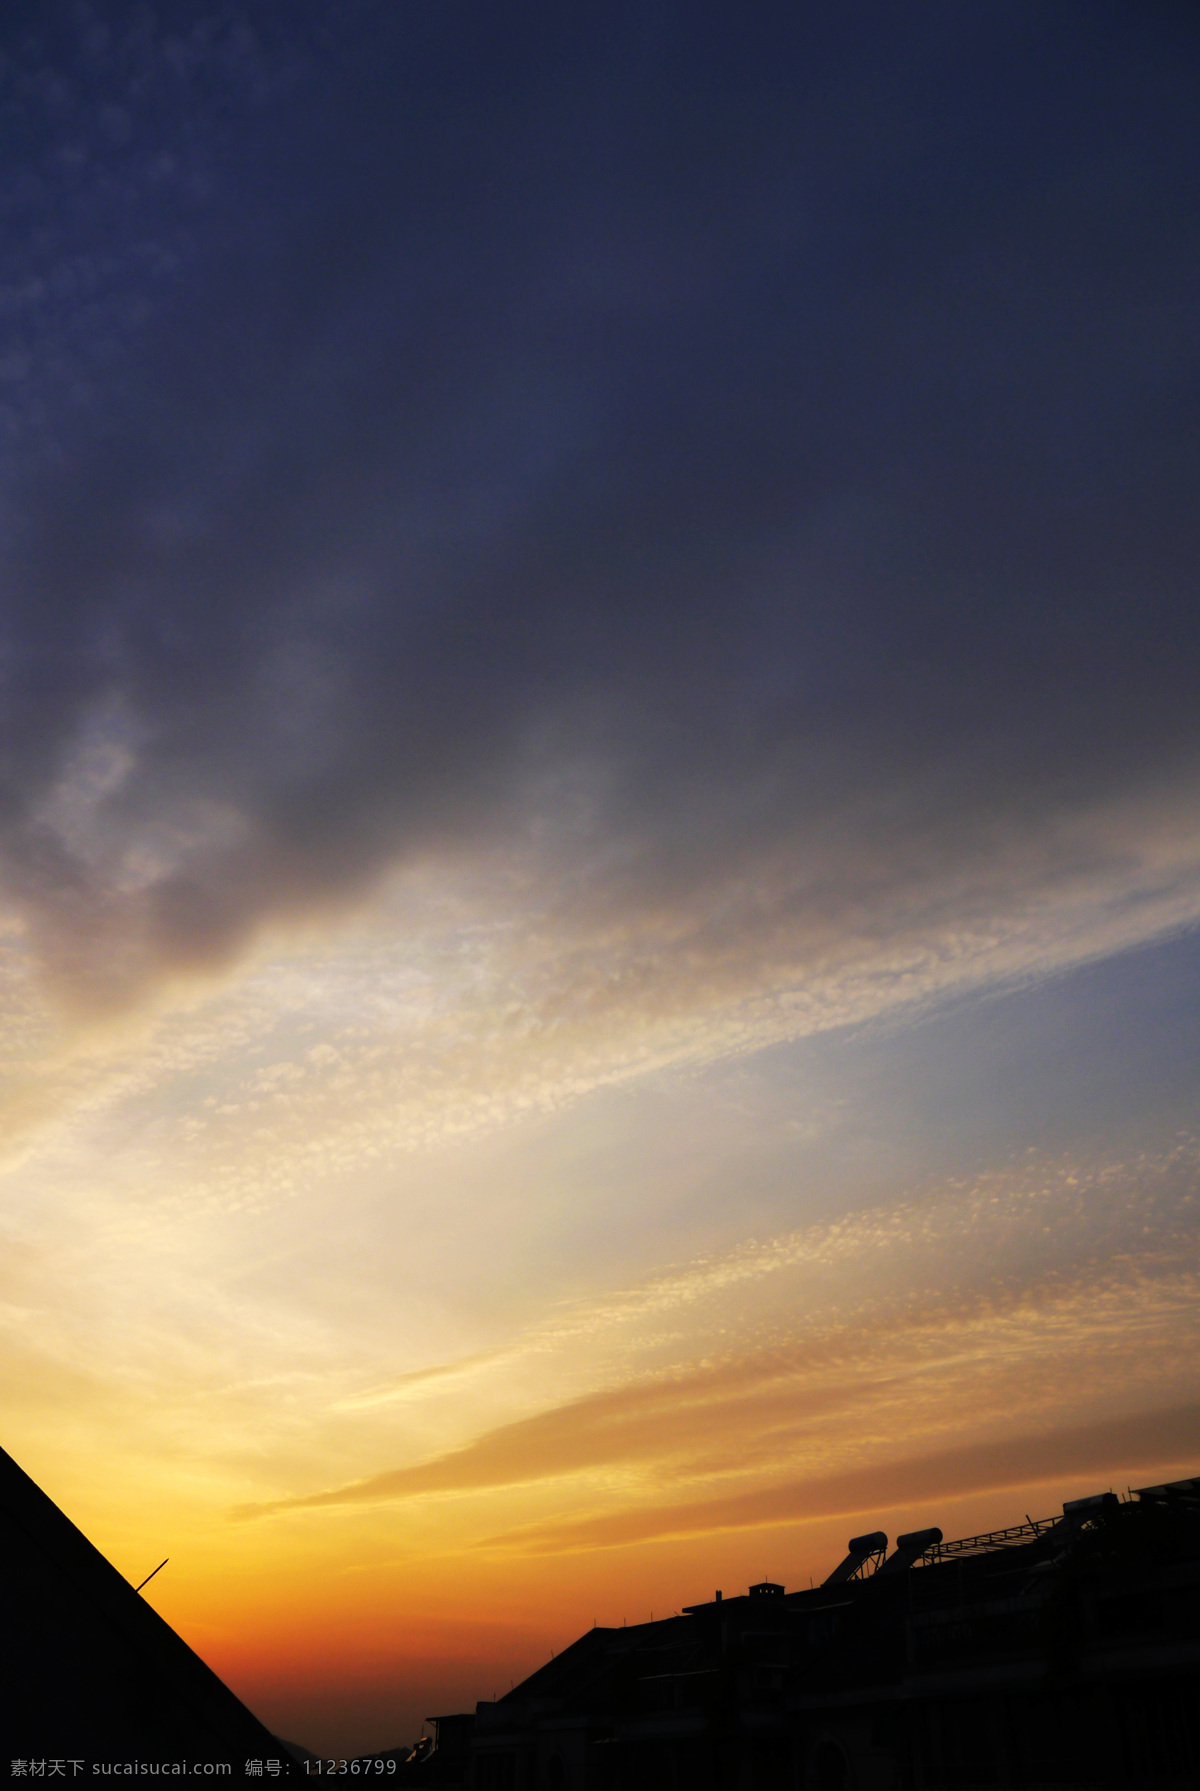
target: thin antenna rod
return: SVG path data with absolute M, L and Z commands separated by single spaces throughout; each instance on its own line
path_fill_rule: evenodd
M 145 1578 L 135 1590 L 135 1592 L 140 1592 L 144 1587 L 161 1569 L 169 1560 L 169 1556 Z

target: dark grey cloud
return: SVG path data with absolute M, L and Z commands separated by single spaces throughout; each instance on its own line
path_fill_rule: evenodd
M 95 219 L 105 219 L 108 308 L 32 292 L 22 340 L 35 395 L 13 413 L 30 447 L 10 480 L 0 837 L 7 888 L 33 918 L 49 964 L 80 998 L 125 1000 L 165 968 L 221 960 L 269 917 L 344 899 L 405 854 L 497 838 L 563 806 L 563 768 L 585 767 L 593 802 L 579 851 L 626 867 L 594 879 L 591 898 L 629 905 L 692 888 L 765 852 L 802 854 L 840 812 L 874 816 L 872 878 L 915 853 L 952 862 L 965 837 L 1004 837 L 1093 800 L 1176 786 L 1195 773 L 1197 359 L 1196 30 L 1184 15 L 1118 7 L 852 8 L 831 22 L 812 10 L 619 6 L 596 18 L 445 5 L 144 10 L 140 52 L 98 76 L 82 38 L 5 45 L 29 119 L 26 253 L 53 210 L 56 257 L 102 264 Z M 57 79 L 94 126 L 90 160 L 122 171 L 76 204 Z M 147 173 L 168 154 L 205 172 L 165 201 Z M 33 367 L 70 341 L 70 402 Z M 138 244 L 172 240 L 187 235 L 169 267 L 143 272 Z M 105 82 L 128 89 L 120 130 Z

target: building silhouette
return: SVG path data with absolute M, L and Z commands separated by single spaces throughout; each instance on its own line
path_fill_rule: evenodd
M 1195 1791 L 1200 1784 L 1200 1477 L 1117 1497 L 1110 1493 L 1066 1503 L 1060 1516 L 950 1542 L 933 1528 L 900 1537 L 890 1555 L 882 1532 L 860 1536 L 821 1587 L 794 1592 L 764 1581 L 742 1596 L 707 1600 L 664 1620 L 615 1629 L 595 1627 L 502 1699 L 478 1704 L 474 1718 L 440 1719 L 449 1745 L 402 1769 L 401 1780 L 491 1791 L 974 1791 L 987 1786 L 1059 1791 Z
M 289 1776 L 293 1769 L 287 1745 L 271 1734 L 6 1453 L 0 1449 L 0 1522 L 3 1532 L 6 1662 L 2 1693 L 4 1740 L 13 1776 L 80 1777 L 102 1763 L 138 1761 L 229 1764 L 234 1781 L 255 1760 L 269 1777 Z

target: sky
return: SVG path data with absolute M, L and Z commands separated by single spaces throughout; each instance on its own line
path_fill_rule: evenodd
M 8 3 L 0 20 L 0 219 L 0 1441 L 134 1583 L 169 1556 L 146 1596 L 276 1732 L 335 1754 L 411 1741 L 425 1718 L 502 1692 L 591 1624 L 641 1620 L 768 1576 L 797 1587 L 833 1569 L 851 1533 L 939 1524 L 949 1536 L 1054 1513 L 1064 1497 L 1200 1471 L 1200 640 L 1196 573 L 1200 528 L 1200 27 L 1190 6 L 1144 1 L 557 6 L 440 0 Z

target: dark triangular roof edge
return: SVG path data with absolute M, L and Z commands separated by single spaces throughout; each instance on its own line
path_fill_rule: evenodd
M 173 1693 L 215 1737 L 235 1750 L 281 1758 L 285 1773 L 292 1768 L 282 1744 L 145 1600 L 13 1458 L 0 1447 L 0 1508 L 36 1550 L 64 1576 L 77 1596 L 170 1686 Z

